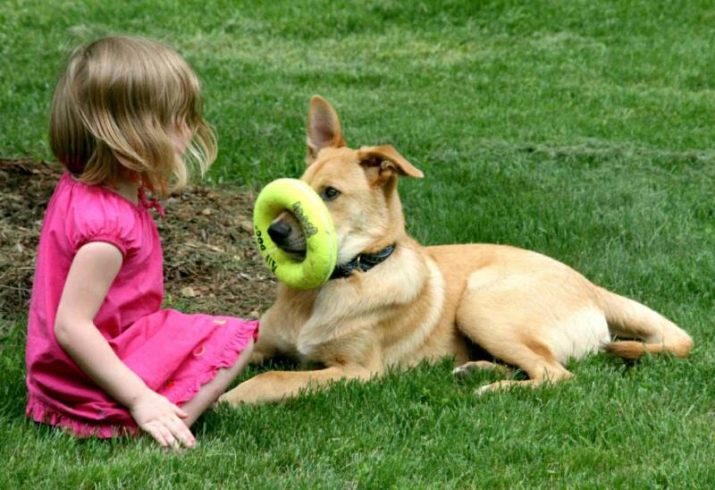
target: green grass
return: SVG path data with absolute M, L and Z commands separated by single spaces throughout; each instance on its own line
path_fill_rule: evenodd
M 72 45 L 112 31 L 140 34 L 168 41 L 186 55 L 204 82 L 208 116 L 219 132 L 221 154 L 208 179 L 258 187 L 279 176 L 298 176 L 303 166 L 306 105 L 311 94 L 320 93 L 335 103 L 351 145 L 391 143 L 427 174 L 426 180 L 401 183 L 410 231 L 423 243 L 478 242 L 510 243 L 544 252 L 572 265 L 598 283 L 648 303 L 686 327 L 697 343 L 690 361 L 651 357 L 631 368 L 600 355 L 570 366 L 577 377 L 561 386 L 475 398 L 472 390 L 493 378 L 482 374 L 461 383 L 451 378 L 448 363 L 420 368 L 365 385 L 349 383 L 284 404 L 208 414 L 196 428 L 201 447 L 180 455 L 166 454 L 147 441 L 82 441 L 24 421 L 24 315 L 0 311 L 0 486 L 117 487 L 416 488 L 712 488 L 715 484 L 713 313 L 715 265 L 715 123 L 715 42 L 712 35 L 715 9 L 710 2 L 471 1 L 377 2 L 286 1 L 272 2 L 48 2 L 9 0 L 0 11 L 0 155 L 50 159 L 46 136 L 48 103 L 62 60 Z

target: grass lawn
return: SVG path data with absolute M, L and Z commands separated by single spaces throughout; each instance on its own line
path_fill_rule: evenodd
M 0 311 L 0 487 L 379 488 L 715 488 L 715 337 L 712 326 L 715 301 L 715 123 L 715 7 L 711 2 L 595 1 L 310 1 L 238 2 L 214 1 L 100 2 L 5 0 L 0 13 L 0 157 L 50 158 L 45 131 L 51 91 L 69 47 L 109 32 L 141 34 L 170 42 L 188 58 L 204 82 L 208 117 L 218 129 L 221 154 L 208 179 L 257 188 L 276 177 L 300 175 L 303 166 L 305 118 L 309 97 L 317 92 L 332 101 L 341 116 L 347 141 L 354 146 L 391 143 L 426 174 L 424 181 L 404 181 L 400 187 L 411 233 L 423 243 L 476 242 L 507 243 L 540 251 L 571 265 L 599 284 L 642 301 L 667 315 L 691 333 L 697 344 L 689 361 L 650 357 L 632 367 L 602 355 L 568 366 L 577 377 L 559 386 L 474 397 L 473 390 L 494 378 L 484 373 L 462 382 L 451 377 L 449 362 L 394 374 L 368 385 L 349 383 L 278 405 L 219 410 L 204 417 L 195 428 L 201 447 L 181 454 L 164 453 L 148 439 L 112 441 L 80 440 L 24 420 L 24 312 Z

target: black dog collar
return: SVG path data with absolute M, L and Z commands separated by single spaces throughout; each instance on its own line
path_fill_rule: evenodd
M 331 279 L 339 279 L 349 277 L 353 272 L 357 270 L 365 272 L 386 260 L 395 250 L 395 245 L 391 245 L 374 254 L 360 254 L 346 264 L 337 265 L 330 278 Z

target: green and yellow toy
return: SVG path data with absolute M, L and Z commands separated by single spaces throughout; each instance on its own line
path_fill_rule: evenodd
M 336 265 L 337 257 L 337 240 L 332 218 L 324 202 L 312 188 L 304 182 L 296 179 L 282 178 L 274 181 L 265 186 L 258 196 L 254 207 L 254 236 L 256 244 L 267 266 L 282 283 L 297 289 L 315 289 L 328 281 Z M 268 230 L 272 223 L 284 210 L 292 213 L 300 224 L 306 241 L 306 257 L 301 261 L 283 250 L 275 244 L 269 235 Z

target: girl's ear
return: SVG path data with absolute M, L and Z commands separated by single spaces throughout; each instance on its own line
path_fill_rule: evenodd
M 358 150 L 358 159 L 365 170 L 371 174 L 371 183 L 374 185 L 382 185 L 390 180 L 396 175 L 413 177 L 414 178 L 423 178 L 424 174 L 401 155 L 390 145 L 382 145 L 380 146 L 363 147 Z
M 306 163 L 309 165 L 313 163 L 321 149 L 327 147 L 342 147 L 347 145 L 342 135 L 339 118 L 336 112 L 328 101 L 318 95 L 311 97 L 309 109 L 307 128 L 307 147 L 308 151 L 306 159 Z

